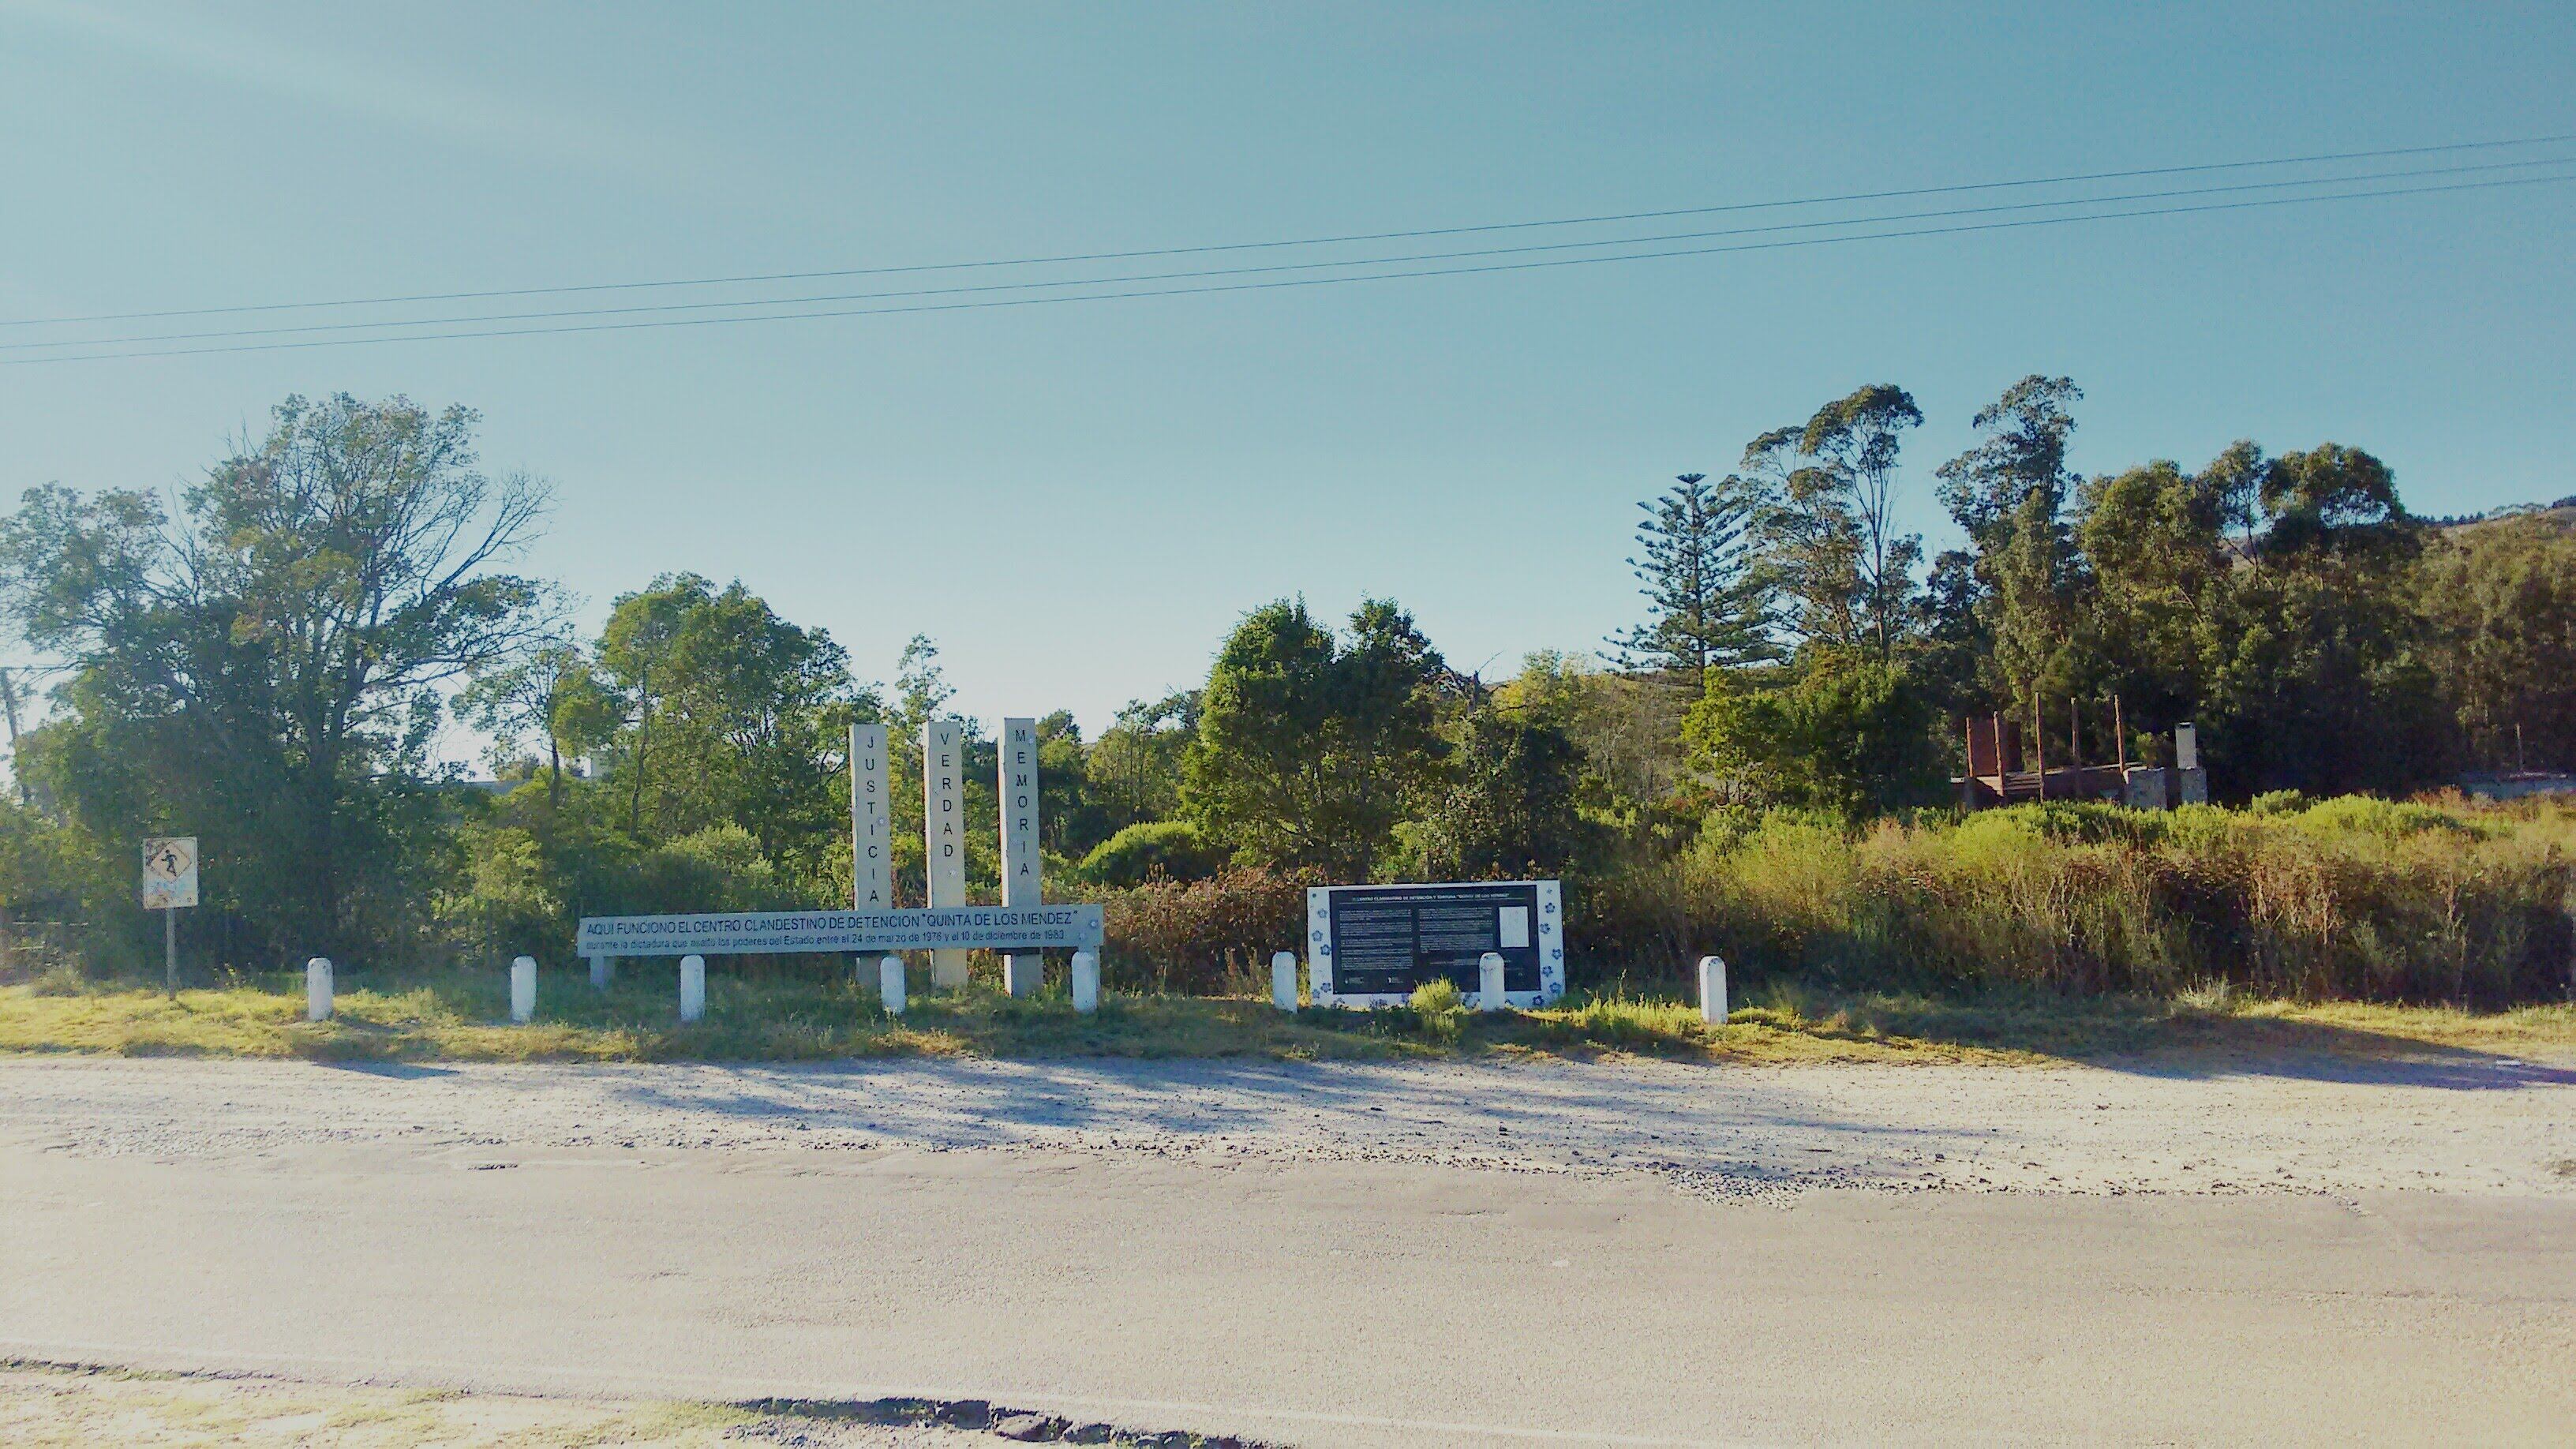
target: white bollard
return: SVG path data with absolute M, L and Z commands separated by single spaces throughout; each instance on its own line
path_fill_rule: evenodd
M 1074 1008 L 1077 1012 L 1088 1013 L 1098 1010 L 1100 992 L 1100 972 L 1096 953 L 1081 950 L 1072 956 L 1070 968 L 1071 995 Z
M 705 964 L 702 956 L 693 954 L 682 957 L 680 966 L 679 1016 L 682 1022 L 695 1022 L 703 1017 L 705 1009 Z
M 907 1004 L 907 981 L 905 964 L 901 957 L 887 954 L 880 961 L 880 992 L 884 1010 L 890 1015 L 898 1017 L 904 1014 Z
M 1298 1009 L 1297 959 L 1293 953 L 1283 951 L 1274 953 L 1271 961 L 1273 1005 L 1280 1011 L 1292 1013 Z
M 1507 1004 L 1505 997 L 1505 960 L 1498 952 L 1486 952 L 1481 955 L 1479 963 L 1479 986 L 1477 1007 L 1478 1011 L 1495 1011 L 1503 1009 Z
M 514 959 L 510 975 L 510 1014 L 514 1022 L 523 1024 L 531 1021 L 535 1009 L 537 985 L 536 975 L 537 965 L 533 957 L 522 955 Z
M 306 972 L 308 998 L 307 1021 L 319 1022 L 333 1015 L 333 966 L 327 958 L 315 957 L 308 961 Z
M 596 989 L 604 989 L 609 985 L 612 978 L 615 958 L 603 955 L 595 955 L 589 958 L 590 974 L 590 984 Z
M 1728 998 L 1725 963 L 1721 957 L 1711 955 L 1700 958 L 1698 965 L 1699 987 L 1702 1021 L 1710 1025 L 1722 1025 L 1728 1017 Z
M 1005 988 L 1008 995 L 1017 998 L 1033 997 L 1042 985 L 1043 957 L 1034 952 L 1008 953 L 1003 958 Z

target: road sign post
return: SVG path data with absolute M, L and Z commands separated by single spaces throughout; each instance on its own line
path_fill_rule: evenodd
M 194 837 L 158 837 L 145 839 L 142 850 L 141 902 L 145 909 L 159 909 L 164 916 L 165 954 L 165 990 L 175 993 L 177 981 L 175 937 L 175 910 L 198 905 L 198 840 Z

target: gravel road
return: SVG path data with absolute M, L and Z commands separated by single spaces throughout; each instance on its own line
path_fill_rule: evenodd
M 0 1060 L 0 1354 L 47 1362 L 283 1375 L 288 1382 L 470 1390 L 569 1401 L 695 1399 L 1001 1405 L 1062 1420 L 1350 1449 L 1483 1444 L 2563 1442 L 2576 1394 L 2576 1067 L 2452 1052 L 2402 1062 L 2321 1057 L 2053 1068 L 1522 1063 L 1407 1065 L 919 1061 L 831 1066 L 401 1066 L 60 1058 Z
M 328 1067 L 301 1063 L 23 1059 L 0 1061 L 6 1135 L 68 1153 L 189 1158 L 316 1144 L 386 1144 L 465 1157 L 580 1148 L 851 1153 L 901 1146 L 939 1151 L 1048 1149 L 1213 1161 L 1410 1162 L 1513 1172 L 1654 1175 L 1695 1194 L 1731 1198 L 1817 1188 L 2104 1193 L 2347 1193 L 2378 1189 L 2576 1196 L 2576 1067 L 2459 1053 L 2405 1062 L 2313 1057 L 2175 1067 L 1820 1066 L 1720 1068 L 1657 1062 L 1386 1065 L 1099 1061 L 912 1061 L 836 1066 L 601 1065 Z

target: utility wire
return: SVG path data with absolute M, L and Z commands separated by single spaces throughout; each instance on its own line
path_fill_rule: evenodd
M 2334 185 L 2576 164 L 2576 155 L 2329 177 L 2242 183 L 2040 201 L 2008 203 L 1582 241 L 1557 242 L 1375 257 L 1185 270 L 1103 277 L 989 283 L 899 290 L 606 307 L 590 307 L 183 332 L 0 343 L 0 353 L 74 349 L 157 342 L 232 339 L 586 317 L 661 314 L 1097 286 L 1470 259 L 1494 256 L 1636 246 L 1731 236 L 1882 225 L 1897 222 Z
M 1031 266 L 1427 238 L 1475 233 L 1600 224 L 2088 182 L 2525 147 L 2576 140 L 2576 132 L 2552 135 L 2235 161 L 2101 171 L 1992 182 L 1968 183 L 1575 217 L 1261 241 L 1010 258 L 655 280 L 431 293 L 0 320 L 0 327 L 27 327 L 445 301 L 461 301 L 628 290 L 718 286 L 919 272 Z
M 2032 228 L 2095 221 L 2234 211 L 2325 202 L 2523 187 L 2576 181 L 2576 172 L 2565 174 L 2149 208 L 2068 216 L 2024 218 L 1836 236 L 1809 237 L 1585 257 L 1565 257 L 1324 277 L 1277 279 L 1035 297 L 988 298 L 895 306 L 783 312 L 746 316 L 667 318 L 454 332 L 424 332 L 395 336 L 349 337 L 45 357 L 0 358 L 0 368 L 56 363 L 292 350 L 385 343 L 626 331 L 983 309 L 1063 303 L 1313 287 L 1357 282 L 1509 272 L 1574 266 Z

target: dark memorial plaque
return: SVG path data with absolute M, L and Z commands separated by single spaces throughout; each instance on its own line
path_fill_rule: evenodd
M 1564 991 L 1561 892 L 1556 881 L 1315 888 L 1309 891 L 1309 970 L 1324 987 L 1318 997 L 1348 1004 L 1382 1004 L 1403 1000 L 1418 986 L 1445 976 L 1471 995 L 1480 988 L 1480 959 L 1488 952 L 1504 957 L 1505 993 L 1518 1006 L 1553 1000 Z

